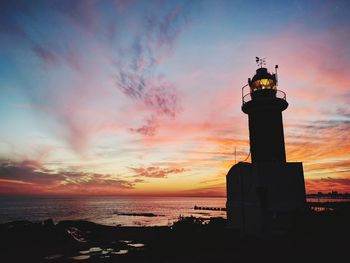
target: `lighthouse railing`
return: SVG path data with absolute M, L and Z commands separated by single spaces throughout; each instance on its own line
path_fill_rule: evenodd
M 252 94 L 250 90 L 245 92 L 244 88 L 243 90 L 242 88 L 242 105 L 243 105 L 248 102 L 252 100 Z M 280 98 L 281 99 L 286 100 L 286 93 L 281 90 L 276 90 L 276 95 L 275 93 L 276 98 Z

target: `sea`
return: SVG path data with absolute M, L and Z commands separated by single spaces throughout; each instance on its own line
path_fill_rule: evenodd
M 171 225 L 181 217 L 188 216 L 192 216 L 205 219 L 212 217 L 221 217 L 226 218 L 226 211 L 199 210 L 195 210 L 194 206 L 205 207 L 212 207 L 221 208 L 225 207 L 226 198 L 220 197 L 112 197 L 107 197 L 5 197 L 0 197 L 0 223 L 10 222 L 20 220 L 26 220 L 34 222 L 42 221 L 50 218 L 56 223 L 63 220 L 85 220 L 100 224 L 114 226 L 118 225 L 123 226 L 167 226 Z

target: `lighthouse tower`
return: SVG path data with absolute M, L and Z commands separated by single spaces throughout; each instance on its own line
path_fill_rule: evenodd
M 227 218 L 228 226 L 237 229 L 242 232 L 260 234 L 287 231 L 292 213 L 305 208 L 306 203 L 303 167 L 301 162 L 287 162 L 286 159 L 282 113 L 288 106 L 285 93 L 277 89 L 277 74 L 272 74 L 264 67 L 265 61 L 257 58 L 259 67 L 253 77 L 248 79 L 248 84 L 242 88 L 242 111 L 248 115 L 251 163 L 239 162 L 230 169 L 226 177 L 227 195 Z

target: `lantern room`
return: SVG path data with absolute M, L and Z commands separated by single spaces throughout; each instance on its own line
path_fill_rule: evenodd
M 252 93 L 255 91 L 263 89 L 269 89 L 276 90 L 277 83 L 276 74 L 270 74 L 267 70 L 266 68 L 261 67 L 256 70 L 256 74 L 252 79 L 248 78 L 248 83 L 250 87 Z
M 286 109 L 287 105 L 286 101 L 286 95 L 283 91 L 277 90 L 278 81 L 277 74 L 278 65 L 275 66 L 275 73 L 270 73 L 267 69 L 265 66 L 265 59 L 261 59 L 257 57 L 257 62 L 260 67 L 256 70 L 256 74 L 252 78 L 248 78 L 248 83 L 242 87 L 242 109 L 245 113 L 245 104 L 253 100 L 270 99 L 279 98 L 285 101 L 281 104 L 286 104 L 282 108 Z

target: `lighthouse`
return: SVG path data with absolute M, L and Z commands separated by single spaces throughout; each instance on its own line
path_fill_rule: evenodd
M 264 59 L 257 58 L 258 68 L 255 74 L 242 89 L 242 110 L 248 117 L 251 163 L 241 162 L 234 164 L 228 172 L 226 177 L 227 197 L 226 207 L 228 227 L 236 229 L 244 233 L 257 234 L 266 234 L 286 231 L 290 225 L 292 213 L 305 209 L 306 203 L 305 187 L 302 162 L 287 162 L 285 147 L 282 112 L 288 108 L 288 104 L 285 92 L 278 90 L 277 65 L 274 73 L 270 73 L 265 66 Z

